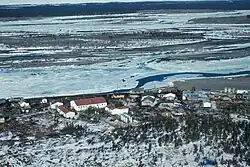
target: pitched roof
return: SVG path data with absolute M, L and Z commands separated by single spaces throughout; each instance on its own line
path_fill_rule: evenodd
M 94 104 L 105 103 L 106 102 L 105 98 L 101 97 L 94 97 L 96 98 L 91 98 L 81 99 L 75 100 L 76 105 L 78 106 L 87 105 Z
M 59 109 L 63 112 L 65 113 L 72 112 L 71 110 L 63 105 L 59 106 L 58 109 Z
M 155 97 L 153 96 L 146 96 L 142 97 L 142 100 L 140 101 L 144 101 L 148 100 L 152 102 L 156 101 L 155 100 Z

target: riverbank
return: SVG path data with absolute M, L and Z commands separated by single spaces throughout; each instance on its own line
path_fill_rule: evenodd
M 248 76 L 229 77 L 215 78 L 193 79 L 182 81 L 175 81 L 174 84 L 177 87 L 182 90 L 186 90 L 191 88 L 192 87 L 196 87 L 196 89 L 205 89 L 218 90 L 222 90 L 226 87 L 229 87 L 239 89 L 245 89 L 249 90 L 250 88 L 250 75 L 246 75 Z

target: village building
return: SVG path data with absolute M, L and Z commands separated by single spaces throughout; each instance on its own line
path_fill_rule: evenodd
M 167 103 L 160 103 L 158 107 L 160 109 L 169 109 L 171 106 L 171 104 Z
M 243 95 L 242 99 L 246 101 L 250 102 L 250 93 L 246 93 L 248 94 L 243 94 Z
M 182 98 L 183 101 L 187 101 L 185 100 L 192 101 L 198 101 L 199 97 L 199 94 L 194 92 L 188 91 L 183 91 Z
M 119 94 L 114 94 L 110 97 L 113 99 L 124 99 L 125 97 L 125 95 Z
M 145 92 L 144 88 L 135 88 L 131 90 L 130 93 L 131 94 L 143 94 Z
M 162 87 L 158 89 L 158 93 L 162 93 L 160 94 L 166 93 L 164 94 L 171 93 L 177 93 L 178 92 L 178 88 L 176 87 Z
M 244 101 L 249 102 L 250 100 L 250 94 L 248 90 L 237 90 L 236 93 L 237 94 L 233 97 L 237 100 L 240 101 Z
M 185 101 L 202 101 L 203 99 L 208 97 L 208 93 L 209 95 L 210 93 L 206 91 L 201 90 L 199 91 L 183 91 L 182 96 L 182 100 Z
M 24 112 L 28 113 L 30 110 L 29 109 L 31 108 L 29 103 L 27 103 L 23 101 L 21 101 L 20 103 L 19 101 L 20 108 L 21 106 L 21 111 Z
M 148 96 L 143 96 L 141 100 L 141 106 L 152 106 L 150 107 L 154 106 L 155 102 L 155 97 L 154 96 L 146 95 Z
M 217 110 L 217 106 L 216 101 L 211 101 L 211 109 L 216 110 Z
M 16 102 L 17 103 L 23 101 L 25 99 L 22 97 L 18 97 L 14 98 L 11 98 L 7 100 L 11 103 L 14 102 Z
M 1 100 L 0 98 L 0 105 L 2 105 L 6 103 L 6 99 L 2 98 Z
M 136 102 L 137 100 L 137 98 L 138 100 L 141 96 L 137 94 L 131 94 L 129 95 L 130 101 L 131 102 Z
M 238 90 L 237 89 L 236 94 L 248 94 L 249 93 L 248 90 Z
M 237 93 L 236 89 L 234 88 L 229 87 L 225 87 L 224 89 L 224 93 L 228 94 L 232 94 Z
M 126 112 L 126 115 L 129 111 L 129 107 L 124 107 L 126 106 L 120 107 L 107 106 L 106 108 L 105 106 L 105 110 L 109 112 L 113 115 L 118 115 L 125 114 Z
M 48 102 L 49 101 L 45 98 L 44 97 L 41 101 L 41 104 L 47 104 Z
M 54 102 L 56 103 L 52 103 L 50 106 L 51 109 L 56 110 L 58 107 L 63 105 L 63 103 L 61 102 Z
M 181 107 L 181 103 L 180 103 L 173 101 L 166 101 L 164 102 L 160 102 L 159 106 L 157 107 L 160 109 L 165 109 L 176 108 Z
M 172 93 L 169 93 L 165 94 L 161 94 L 160 97 L 170 101 L 172 101 L 176 99 L 176 94 Z
M 0 114 L 0 123 L 5 123 L 5 118 L 3 114 Z
M 97 97 L 93 98 L 79 99 L 71 101 L 70 100 L 70 104 L 71 108 L 75 110 L 76 111 L 82 111 L 88 109 L 89 107 L 98 108 L 105 108 L 107 105 L 107 103 L 104 97 Z
M 23 108 L 29 108 L 30 106 L 30 104 L 23 101 L 21 102 L 19 102 L 20 107 Z
M 203 104 L 203 108 L 211 108 L 212 106 L 211 102 L 207 101 L 204 101 Z
M 132 117 L 130 115 L 126 114 L 121 114 L 120 117 L 121 121 L 125 122 L 126 123 L 132 123 L 133 121 Z
M 75 118 L 76 114 L 75 112 L 68 108 L 63 105 L 57 107 L 57 112 L 58 110 L 59 114 L 66 118 L 70 118 L 71 119 Z
M 226 101 L 231 102 L 233 100 L 231 98 L 227 96 L 225 96 L 221 97 L 222 102 L 223 101 Z

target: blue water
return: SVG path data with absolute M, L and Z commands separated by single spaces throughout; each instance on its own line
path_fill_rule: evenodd
M 194 75 L 199 78 L 199 77 L 203 77 L 207 78 L 212 77 L 226 77 L 235 76 L 248 75 L 250 74 L 250 70 L 245 71 L 236 72 L 228 73 L 215 73 L 197 72 L 183 72 L 175 73 L 163 74 L 150 76 L 138 79 L 138 83 L 136 87 L 135 88 L 139 88 L 143 86 L 148 83 L 156 81 L 160 81 L 159 82 L 169 79 L 167 78 L 170 77 L 181 75 Z M 130 88 L 132 89 L 123 89 L 115 90 L 108 92 L 104 92 L 100 94 L 117 93 L 123 93 L 128 92 L 134 88 Z
M 228 73 L 215 73 L 197 72 L 186 72 L 172 73 L 166 74 L 154 75 L 138 79 L 138 83 L 136 87 L 135 88 L 139 88 L 143 86 L 148 83 L 156 81 L 163 81 L 168 79 L 168 77 L 171 77 L 181 75 L 196 75 L 196 77 L 203 77 L 207 78 L 214 77 L 226 77 L 235 76 L 248 75 L 250 74 L 250 70 L 248 71 L 244 71 Z M 124 93 L 128 92 L 134 88 L 130 88 L 132 89 L 126 89 L 112 90 L 114 91 L 100 93 L 100 95 L 104 94 L 117 93 Z
M 175 73 L 163 74 L 151 76 L 142 78 L 137 80 L 138 82 L 136 88 L 141 87 L 148 83 L 156 81 L 163 81 L 167 79 L 169 77 L 181 75 L 198 75 L 195 77 L 207 77 L 205 78 L 214 77 L 223 77 L 234 76 L 245 75 L 250 74 L 250 70 L 246 71 L 244 71 L 228 73 L 213 73 L 195 72 L 183 72 Z
M 97 3 L 75 4 L 49 5 L 24 6 L 6 6 L 0 5 L 0 17 L 37 17 L 60 16 L 85 15 L 105 14 L 122 13 L 132 13 L 145 10 L 154 10 L 177 9 L 203 9 L 226 10 L 245 10 L 250 9 L 250 0 L 237 0 L 225 1 L 219 0 L 217 1 L 197 1 L 191 2 L 193 1 L 179 2 L 149 2 L 151 1 L 143 2 L 126 2 L 118 3 L 114 2 L 110 3 Z

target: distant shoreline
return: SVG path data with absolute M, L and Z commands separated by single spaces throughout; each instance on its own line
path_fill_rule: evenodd
M 38 17 L 61 16 L 86 15 L 114 14 L 134 13 L 142 11 L 168 10 L 180 9 L 181 10 L 185 9 L 189 9 L 218 10 L 250 10 L 250 1 L 246 0 L 228 1 L 220 0 L 222 1 L 185 1 L 187 2 L 179 1 L 155 1 L 133 2 L 118 2 L 96 3 L 62 4 L 43 4 L 45 5 L 40 4 L 14 5 L 0 5 L 0 17 Z
M 190 90 L 193 86 L 194 87 L 197 89 L 209 89 L 213 91 L 222 90 L 226 87 L 234 88 L 239 89 L 250 90 L 250 75 L 247 75 L 243 76 L 231 76 L 215 78 L 208 78 L 194 79 L 190 79 L 181 81 L 177 81 L 173 82 L 175 84 L 173 85 L 177 87 L 180 89 L 186 90 Z

